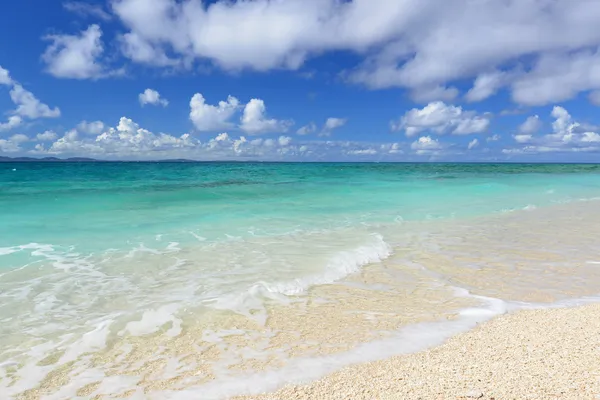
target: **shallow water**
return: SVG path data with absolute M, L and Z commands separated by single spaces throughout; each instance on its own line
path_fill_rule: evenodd
M 195 392 L 211 399 L 269 388 L 293 377 L 304 378 L 327 371 L 314 366 L 324 364 L 332 368 L 389 353 L 376 343 L 395 343 L 394 353 L 425 345 L 510 308 L 569 301 L 598 293 L 600 262 L 595 240 L 600 232 L 600 216 L 595 199 L 600 197 L 600 169 L 594 165 L 312 164 L 173 164 L 127 163 L 33 164 L 0 164 L 0 391 L 25 398 L 184 398 Z M 422 328 L 416 336 L 401 336 L 414 327 Z M 428 341 L 426 332 L 434 330 L 443 333 Z M 361 351 L 367 341 L 374 347 Z

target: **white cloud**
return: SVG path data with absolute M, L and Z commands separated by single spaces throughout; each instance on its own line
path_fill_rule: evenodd
M 11 78 L 9 71 L 0 66 L 0 84 L 6 85 L 11 87 L 9 94 L 12 101 L 16 106 L 16 109 L 9 112 L 10 115 L 6 123 L 0 123 L 0 131 L 4 131 L 12 129 L 22 124 L 24 118 L 34 119 L 41 118 L 55 118 L 61 115 L 60 109 L 57 107 L 52 108 L 41 102 L 29 91 L 25 89 L 16 81 Z
M 411 144 L 411 149 L 418 155 L 434 155 L 439 153 L 443 148 L 442 144 L 436 139 L 434 139 L 429 136 L 422 136 Z
M 22 134 L 14 134 L 16 135 L 12 135 L 9 139 L 11 141 L 18 144 L 23 143 L 29 141 L 29 139 L 26 135 Z
M 491 142 L 500 140 L 500 135 L 496 134 L 493 135 L 486 138 L 487 143 L 488 142 Z
M 518 143 L 527 143 L 532 141 L 533 137 L 533 135 L 529 134 L 518 134 L 513 136 L 514 140 Z
M 262 71 L 284 68 L 297 69 L 309 58 L 331 51 L 350 51 L 364 57 L 363 62 L 345 73 L 346 79 L 374 88 L 405 87 L 418 98 L 420 93 L 435 93 L 431 88 L 446 87 L 453 82 L 474 80 L 473 88 L 467 95 L 467 100 L 476 101 L 489 97 L 503 87 L 510 87 L 515 101 L 525 104 L 540 104 L 567 99 L 584 90 L 600 89 L 595 66 L 599 64 L 594 50 L 600 45 L 600 34 L 596 28 L 600 13 L 600 4 L 589 0 L 551 1 L 484 1 L 456 0 L 450 3 L 437 0 L 317 0 L 212 2 L 208 4 L 199 0 L 113 0 L 113 11 L 136 41 L 146 47 L 145 56 L 137 58 L 126 52 L 135 61 L 153 59 L 148 54 L 169 55 L 178 59 L 208 60 L 227 70 L 252 69 Z M 454 92 L 441 91 L 431 99 L 450 101 L 438 95 L 448 96 Z
M 151 65 L 160 67 L 175 66 L 181 64 L 183 60 L 170 59 L 161 48 L 154 46 L 145 39 L 136 33 L 127 33 L 119 37 L 121 52 L 127 57 L 133 61 L 138 63 Z
M 93 24 L 83 31 L 75 35 L 48 35 L 44 39 L 52 42 L 45 51 L 41 58 L 47 63 L 47 71 L 52 75 L 59 78 L 88 79 L 97 79 L 112 75 L 115 73 L 106 70 L 99 60 L 104 50 L 103 44 L 101 40 L 102 32 L 98 25 Z
M 8 118 L 7 122 L 3 123 L 0 123 L 0 131 L 5 131 L 10 130 L 18 126 L 22 123 L 22 119 L 20 116 L 14 115 Z
M 535 136 L 532 134 L 520 134 L 512 136 L 516 143 L 524 145 L 524 147 L 504 149 L 503 152 L 507 154 L 528 154 L 558 152 L 595 152 L 600 151 L 600 134 L 592 129 L 593 127 L 574 121 L 571 115 L 565 108 L 556 105 L 551 112 L 551 116 L 555 119 L 552 125 L 552 133 L 540 136 Z
M 326 120 L 324 128 L 326 130 L 333 130 L 343 126 L 346 124 L 347 120 L 346 118 L 337 118 L 331 117 Z
M 574 97 L 579 93 L 587 90 L 600 88 L 600 53 L 596 50 L 584 50 L 576 52 L 545 53 L 538 58 L 529 72 L 522 74 L 516 78 L 512 85 L 512 96 L 514 101 L 521 104 L 536 106 L 568 100 Z M 596 45 L 600 45 L 600 40 Z
M 541 129 L 542 124 L 538 115 L 534 115 L 527 118 L 525 122 L 519 126 L 519 132 L 522 134 L 529 135 L 535 133 Z
M 140 104 L 143 106 L 147 104 L 154 105 L 159 105 L 165 107 L 169 104 L 168 100 L 161 97 L 158 91 L 148 88 L 138 96 Z
M 287 146 L 291 143 L 293 139 L 291 137 L 285 136 L 281 136 L 278 138 L 278 142 L 280 146 Z
M 48 130 L 44 132 L 36 135 L 36 139 L 43 142 L 52 141 L 56 140 L 58 136 L 56 132 L 49 130 Z
M 12 153 L 17 152 L 21 150 L 21 148 L 18 143 L 14 142 L 9 139 L 0 139 L 0 153 Z
M 477 138 L 474 139 L 468 143 L 468 150 L 470 150 L 478 146 L 479 144 L 479 142 Z
M 68 1 L 62 4 L 65 10 L 69 11 L 84 17 L 88 16 L 98 18 L 108 22 L 111 18 L 111 15 L 105 11 L 102 7 L 98 5 L 85 2 L 73 1 Z
M 245 106 L 241 120 L 240 129 L 249 134 L 257 134 L 273 132 L 286 132 L 293 123 L 290 121 L 273 119 L 269 119 L 266 115 L 266 107 L 263 100 L 259 99 L 251 99 Z
M 346 141 L 309 141 L 297 142 L 291 137 L 282 135 L 275 137 L 249 139 L 245 136 L 236 137 L 226 132 L 222 132 L 205 141 L 200 141 L 189 134 L 177 135 L 162 133 L 155 133 L 141 127 L 131 119 L 122 117 L 115 127 L 106 127 L 104 131 L 98 135 L 82 135 L 75 129 L 66 132 L 60 138 L 51 130 L 40 134 L 36 138 L 39 142 L 30 150 L 19 147 L 19 143 L 9 140 L 2 142 L 1 146 L 12 152 L 27 152 L 35 155 L 82 156 L 104 159 L 147 159 L 184 158 L 202 160 L 315 160 L 334 160 L 373 159 L 375 155 L 377 160 L 395 160 L 402 151 L 399 143 L 370 143 Z
M 12 79 L 8 70 L 4 69 L 1 65 L 0 68 L 0 84 L 3 85 L 12 85 L 13 83 Z
M 406 112 L 404 116 L 397 122 L 391 122 L 392 130 L 404 130 L 406 136 L 410 137 L 418 134 L 424 131 L 431 131 L 439 134 L 443 134 L 449 132 L 457 135 L 461 135 L 484 132 L 488 127 L 490 122 L 488 117 L 479 115 L 472 111 L 464 111 L 462 107 L 449 105 L 442 102 L 433 102 L 421 109 L 414 108 Z
M 18 152 L 22 150 L 21 145 L 22 144 L 29 141 L 29 139 L 26 135 L 22 134 L 16 134 L 6 139 L 0 139 L 0 153 L 13 153 Z
M 15 83 L 10 93 L 11 100 L 17 105 L 17 109 L 14 112 L 16 115 L 32 119 L 43 118 L 55 118 L 61 115 L 60 111 L 57 107 L 51 108 L 47 105 L 41 102 L 30 92 L 26 90 L 19 84 Z
M 105 128 L 105 124 L 101 121 L 98 121 L 88 122 L 84 120 L 77 125 L 77 131 L 81 133 L 92 135 L 97 135 L 103 132 Z
M 348 150 L 346 153 L 346 154 L 351 155 L 374 155 L 378 154 L 378 151 L 376 149 L 370 148 L 366 148 L 368 149 Z
M 229 95 L 227 101 L 221 101 L 215 106 L 207 104 L 202 94 L 197 93 L 191 98 L 190 105 L 190 119 L 198 131 L 213 131 L 230 128 L 232 125 L 229 121 L 232 116 L 237 112 L 240 106 L 238 99 Z
M 322 136 L 330 136 L 334 130 L 344 126 L 347 122 L 347 118 L 339 118 L 331 117 L 326 119 L 326 121 L 319 135 Z
M 299 135 L 307 135 L 313 133 L 317 130 L 317 127 L 315 123 L 313 122 L 309 123 L 309 124 L 298 129 L 296 133 Z
M 495 94 L 498 89 L 503 86 L 506 73 L 499 71 L 495 71 L 493 72 L 480 74 L 475 80 L 472 88 L 465 94 L 465 99 L 470 102 L 474 102 L 481 101 Z

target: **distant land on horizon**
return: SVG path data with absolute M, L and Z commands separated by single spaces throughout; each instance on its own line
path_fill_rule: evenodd
M 33 162 L 56 163 L 79 162 L 102 163 L 261 163 L 265 164 L 272 163 L 339 163 L 375 164 L 380 163 L 405 164 L 586 164 L 599 165 L 600 162 L 546 162 L 548 161 L 532 162 L 497 161 L 495 162 L 471 161 L 466 162 L 448 161 L 386 161 L 382 162 L 378 161 L 276 161 L 254 160 L 203 160 L 181 159 L 132 160 L 106 160 L 83 157 L 72 157 L 68 158 L 48 157 L 39 158 L 33 157 L 14 157 L 0 156 L 0 163 L 21 162 Z
M 55 157 L 45 157 L 41 158 L 29 157 L 12 157 L 0 156 L 0 163 L 5 162 L 97 162 L 101 163 L 112 162 L 191 162 L 189 163 L 198 162 L 208 162 L 206 161 L 201 161 L 185 159 L 176 159 L 154 160 L 146 160 L 142 161 L 132 160 L 105 160 L 82 157 L 61 158 Z

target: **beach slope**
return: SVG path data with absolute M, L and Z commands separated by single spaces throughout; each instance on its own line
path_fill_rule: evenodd
M 600 399 L 600 305 L 594 304 L 573 308 L 561 308 L 538 310 L 526 310 L 502 316 L 481 325 L 473 330 L 449 339 L 444 345 L 422 352 L 349 367 L 304 386 L 288 386 L 275 393 L 237 398 L 246 400 L 339 399 L 575 399 Z

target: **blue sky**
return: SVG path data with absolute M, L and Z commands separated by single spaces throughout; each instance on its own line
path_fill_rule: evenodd
M 441 3 L 437 0 L 332 0 L 230 1 L 170 0 L 55 1 L 33 0 L 2 4 L 2 15 L 0 53 L 0 156 L 85 156 L 106 159 L 149 159 L 166 158 L 219 159 L 404 161 L 599 161 L 600 121 L 596 114 L 600 103 L 600 33 L 595 26 L 600 18 L 600 3 L 583 0 L 524 0 L 503 2 L 456 0 Z

